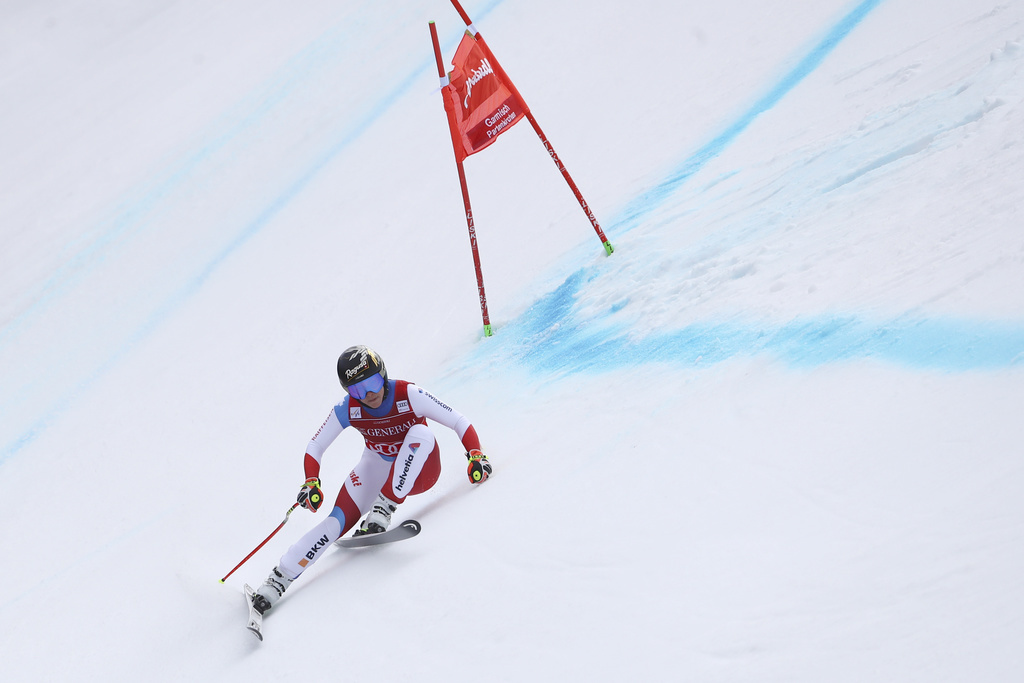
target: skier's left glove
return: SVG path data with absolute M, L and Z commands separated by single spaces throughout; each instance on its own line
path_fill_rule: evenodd
M 469 461 L 467 472 L 471 484 L 479 484 L 486 480 L 492 472 L 492 467 L 486 456 L 480 450 L 474 449 L 466 453 L 466 456 Z
M 319 479 L 315 477 L 310 477 L 304 483 L 297 497 L 297 501 L 300 506 L 310 510 L 315 513 L 323 502 L 323 494 L 320 485 Z

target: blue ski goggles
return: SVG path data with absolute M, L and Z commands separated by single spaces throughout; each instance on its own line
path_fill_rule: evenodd
M 351 397 L 362 400 L 370 393 L 376 393 L 382 390 L 385 382 L 384 378 L 379 372 L 367 378 L 347 387 L 347 391 Z

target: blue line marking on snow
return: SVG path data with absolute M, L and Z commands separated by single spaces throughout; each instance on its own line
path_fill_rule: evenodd
M 344 137 L 326 151 L 297 179 L 269 202 L 260 213 L 237 234 L 234 239 L 213 255 L 180 287 L 156 307 L 139 326 L 124 337 L 108 358 L 64 392 L 54 405 L 15 439 L 0 450 L 0 464 L 33 441 L 87 388 L 107 372 L 149 335 L 186 301 L 199 291 L 206 282 L 229 257 L 255 236 L 303 190 L 323 168 L 362 135 L 368 127 L 393 105 L 412 85 L 427 67 L 412 73 L 375 105 L 364 118 L 356 122 Z
M 796 368 L 812 368 L 834 363 L 868 359 L 901 365 L 913 369 L 953 372 L 988 371 L 1024 367 L 1024 320 L 988 320 L 942 316 L 904 315 L 882 320 L 852 313 L 798 317 L 788 322 L 767 322 L 738 318 L 696 323 L 677 329 L 638 335 L 634 324 L 616 322 L 612 317 L 629 304 L 624 300 L 614 303 L 605 317 L 582 320 L 574 313 L 578 301 L 585 299 L 584 289 L 598 275 L 579 268 L 558 287 L 512 321 L 500 327 L 498 334 L 477 350 L 478 359 L 502 366 L 511 361 L 547 377 L 576 373 L 599 373 L 651 363 L 665 363 L 701 368 L 735 358 L 768 354 Z
M 134 190 L 135 197 L 124 201 L 115 211 L 114 215 L 97 227 L 98 236 L 57 269 L 42 285 L 38 299 L 22 313 L 0 328 L 0 347 L 58 298 L 69 291 L 87 275 L 103 266 L 110 252 L 122 240 L 145 229 L 155 208 L 195 174 L 202 165 L 252 129 L 279 104 L 287 99 L 307 74 L 309 62 L 318 62 L 330 43 L 341 40 L 333 28 L 301 51 L 271 79 L 269 85 L 256 91 L 242 107 L 251 106 L 244 114 L 233 120 L 193 151 L 185 155 L 165 172 Z
M 856 315 L 828 315 L 797 318 L 786 323 L 765 323 L 740 320 L 695 323 L 680 329 L 637 338 L 633 327 L 600 321 L 576 325 L 571 311 L 583 281 L 583 272 L 578 272 L 479 348 L 482 359 L 492 358 L 499 363 L 515 362 L 545 376 L 578 373 L 596 373 L 653 363 L 664 363 L 704 368 L 733 358 L 769 354 L 796 368 L 812 368 L 831 363 L 868 359 L 903 365 L 915 369 L 959 372 L 1024 367 L 1024 322 L 975 320 L 963 318 L 902 316 L 887 320 L 876 320 Z
M 613 222 L 609 232 L 619 235 L 637 226 L 642 218 L 660 205 L 685 182 L 723 152 L 757 117 L 770 109 L 821 65 L 825 59 L 883 0 L 864 0 L 845 16 L 788 72 L 764 95 L 719 134 L 691 155 L 657 185 L 629 203 L 623 211 L 621 216 Z

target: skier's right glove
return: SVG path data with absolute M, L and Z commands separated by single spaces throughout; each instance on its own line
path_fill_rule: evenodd
M 469 463 L 467 473 L 471 484 L 477 484 L 481 483 L 487 479 L 492 471 L 492 467 L 487 458 L 480 450 L 474 449 L 466 453 Z
M 320 485 L 319 479 L 315 477 L 310 477 L 304 483 L 297 497 L 297 501 L 301 506 L 314 512 L 315 513 L 323 502 L 323 494 Z

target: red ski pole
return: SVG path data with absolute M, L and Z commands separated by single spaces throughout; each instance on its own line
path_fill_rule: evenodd
M 300 505 L 297 501 L 287 512 L 284 519 L 272 533 L 229 572 L 220 581 L 220 583 L 224 583 L 228 577 L 229 577 L 267 543 L 285 524 L 288 520 L 292 512 Z

